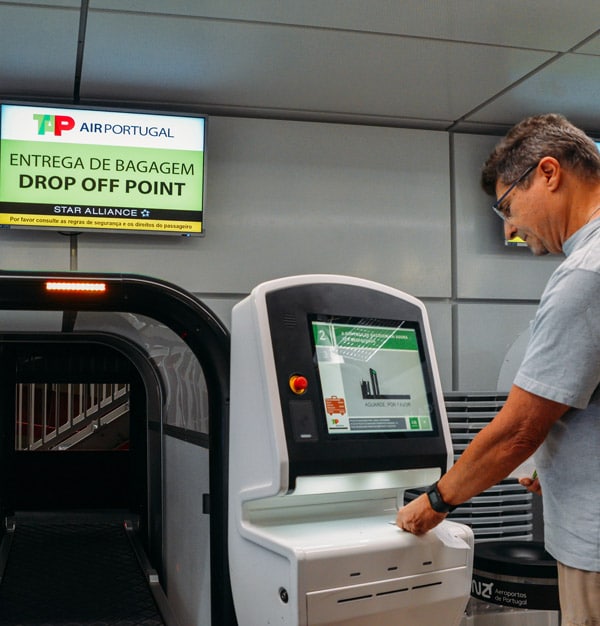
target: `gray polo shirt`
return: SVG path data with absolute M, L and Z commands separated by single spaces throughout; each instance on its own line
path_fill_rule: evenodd
M 533 394 L 572 406 L 552 428 L 545 441 L 534 456 L 543 491 L 545 538 L 546 548 L 555 559 L 569 566 L 590 571 L 600 571 L 600 432 L 600 218 L 582 227 L 564 243 L 565 260 L 553 273 L 544 291 L 533 323 L 531 335 L 524 359 L 513 383 Z

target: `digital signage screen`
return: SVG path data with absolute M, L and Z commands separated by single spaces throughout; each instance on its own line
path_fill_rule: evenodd
M 115 110 L 26 104 L 2 103 L 0 114 L 0 228 L 30 228 L 72 232 L 103 231 L 126 233 L 204 235 L 205 117 Z
M 434 423 L 430 407 L 430 398 L 418 325 L 413 323 L 338 317 L 330 320 L 311 319 L 312 337 L 322 394 L 322 400 L 329 434 L 366 434 L 405 433 L 425 435 L 434 433 Z

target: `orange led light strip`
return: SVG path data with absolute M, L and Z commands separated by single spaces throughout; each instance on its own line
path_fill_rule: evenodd
M 49 281 L 46 284 L 46 291 L 82 292 L 91 292 L 102 293 L 106 292 L 106 283 L 100 282 L 77 282 L 73 281 L 69 282 Z

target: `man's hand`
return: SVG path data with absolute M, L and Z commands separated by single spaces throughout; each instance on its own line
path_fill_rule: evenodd
M 569 406 L 542 398 L 513 385 L 506 402 L 496 417 L 477 434 L 455 463 L 438 482 L 443 499 L 450 504 L 463 503 L 499 482 L 530 456 L 544 440 L 553 424 L 568 410 Z M 425 493 L 398 512 L 396 523 L 400 528 L 417 535 L 426 533 L 442 521 L 447 514 L 438 513 L 431 508 L 428 497 Z M 533 491 L 540 486 L 534 482 L 526 487 Z
M 399 528 L 417 535 L 424 534 L 436 526 L 445 519 L 447 514 L 437 512 L 432 509 L 426 494 L 423 494 L 399 510 L 396 519 L 396 523 Z
M 528 477 L 519 478 L 519 483 L 529 491 L 537 495 L 541 496 L 542 494 L 541 486 L 538 478 Z

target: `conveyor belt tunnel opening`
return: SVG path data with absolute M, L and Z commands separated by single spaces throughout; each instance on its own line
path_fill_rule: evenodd
M 142 544 L 170 594 L 185 596 L 185 581 L 178 579 L 180 564 L 174 547 L 170 554 L 166 533 L 183 542 L 191 521 L 178 522 L 187 515 L 183 497 L 202 500 L 202 524 L 206 524 L 207 548 L 197 557 L 208 562 L 201 566 L 210 572 L 210 622 L 235 625 L 230 595 L 226 539 L 226 458 L 228 425 L 229 333 L 215 315 L 200 301 L 174 285 L 142 276 L 25 272 L 0 272 L 0 407 L 0 432 L 1 450 L 0 509 L 4 518 L 18 511 L 121 509 L 138 518 Z M 40 442 L 23 423 L 23 409 L 44 384 L 52 386 L 50 405 L 68 388 L 83 396 L 88 383 L 98 383 L 128 395 L 127 433 L 123 434 L 123 419 L 106 430 L 107 446 L 94 436 L 74 436 L 68 429 L 67 418 L 45 415 L 44 430 L 56 434 L 56 442 Z M 174 441 L 193 445 L 199 454 L 183 455 L 174 467 L 164 464 Z M 195 455 L 206 460 L 206 475 L 198 482 L 198 464 L 184 464 Z M 75 282 L 104 285 L 98 292 L 73 289 Z M 49 291 L 46 284 L 62 280 L 69 289 Z M 200 494 L 197 484 L 207 483 Z M 84 426 L 94 429 L 91 419 Z M 169 517 L 172 508 L 178 511 Z

